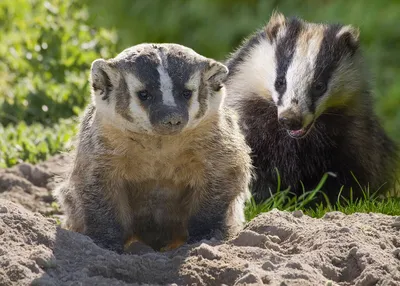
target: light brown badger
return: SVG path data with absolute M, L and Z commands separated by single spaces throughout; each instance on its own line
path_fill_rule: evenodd
M 100 59 L 93 62 L 91 70 L 92 102 L 87 108 L 81 124 L 75 161 L 68 179 L 55 193 L 66 214 L 66 228 L 86 234 L 102 247 L 122 252 L 124 243 L 134 237 L 156 249 L 175 247 L 186 241 L 196 241 L 218 233 L 228 236 L 240 229 L 244 220 L 244 202 L 249 194 L 248 188 L 251 172 L 250 148 L 246 144 L 237 122 L 237 116 L 227 108 L 222 108 L 226 89 L 222 84 L 229 71 L 223 64 L 202 56 L 187 47 L 175 44 L 141 44 L 127 49 L 111 60 Z
M 332 200 L 336 198 L 343 185 L 343 195 L 348 196 L 351 187 L 355 198 L 362 196 L 361 188 L 353 177 L 352 172 L 363 188 L 369 186 L 371 192 L 388 190 L 393 186 L 398 159 L 397 148 L 392 140 L 385 134 L 373 109 L 370 85 L 371 80 L 366 71 L 359 45 L 359 31 L 351 25 L 310 23 L 298 18 L 287 18 L 279 13 L 274 13 L 269 22 L 265 27 L 244 41 L 243 45 L 232 54 L 226 64 L 230 71 L 226 83 L 228 105 L 235 108 L 240 114 L 242 127 L 248 143 L 253 151 L 253 158 L 256 174 L 252 189 L 256 201 L 262 201 L 277 190 L 277 177 L 275 167 L 279 171 L 282 181 L 282 188 L 291 187 L 291 191 L 298 195 L 303 192 L 302 181 L 306 191 L 314 189 L 325 172 L 336 173 L 337 177 L 330 177 L 322 189 Z

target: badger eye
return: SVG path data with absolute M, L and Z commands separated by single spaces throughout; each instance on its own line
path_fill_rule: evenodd
M 187 99 L 190 99 L 193 93 L 191 90 L 185 90 L 182 92 L 182 96 Z
M 279 92 L 285 89 L 286 87 L 286 79 L 284 77 L 280 77 L 276 79 L 275 84 L 275 89 Z
M 150 96 L 147 90 L 143 90 L 138 92 L 137 93 L 138 98 L 142 101 L 144 101 L 148 100 Z
M 323 94 L 326 91 L 327 87 L 325 83 L 321 81 L 314 83 L 314 87 L 313 87 L 315 92 L 319 94 Z

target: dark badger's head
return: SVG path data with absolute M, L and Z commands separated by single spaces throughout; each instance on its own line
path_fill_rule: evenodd
M 200 55 L 188 48 L 177 44 L 141 44 L 127 49 L 111 60 L 97 59 L 92 64 L 91 72 L 92 92 L 93 100 L 97 110 L 116 127 L 138 133 L 165 135 L 172 135 L 195 126 L 206 117 L 218 111 L 222 103 L 224 95 L 224 88 L 222 83 L 229 71 L 223 64 Z
M 279 13 L 274 13 L 269 22 L 262 31 L 247 40 L 228 62 L 231 75 L 227 82 L 228 90 L 231 97 L 231 88 L 237 94 L 248 94 L 261 96 L 267 100 L 273 100 L 277 108 L 279 124 L 286 129 L 289 135 L 294 138 L 302 138 L 309 133 L 318 117 L 332 107 L 343 106 L 349 104 L 354 95 L 359 93 L 363 85 L 363 78 L 360 57 L 358 52 L 359 40 L 358 30 L 349 25 L 308 23 L 300 19 L 294 18 L 289 19 Z

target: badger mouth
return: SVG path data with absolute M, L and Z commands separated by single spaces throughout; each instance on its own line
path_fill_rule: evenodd
M 313 128 L 315 120 L 314 119 L 311 123 L 304 127 L 300 129 L 296 130 L 287 130 L 288 135 L 293 138 L 298 139 L 305 138 L 309 133 L 312 128 Z

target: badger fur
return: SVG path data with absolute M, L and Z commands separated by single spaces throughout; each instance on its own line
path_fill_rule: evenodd
M 348 197 L 351 187 L 354 198 L 360 197 L 365 186 L 372 192 L 379 190 L 382 192 L 393 187 L 398 158 L 396 145 L 385 133 L 374 112 L 370 86 L 370 78 L 366 71 L 359 45 L 359 31 L 351 25 L 310 23 L 298 18 L 287 18 L 282 14 L 275 12 L 266 26 L 249 37 L 229 58 L 226 63 L 230 71 L 226 81 L 227 95 L 226 104 L 239 112 L 241 120 L 240 125 L 253 152 L 252 157 L 256 175 L 252 185 L 252 192 L 257 202 L 264 200 L 277 190 L 277 168 L 282 181 L 282 188 L 290 188 L 297 196 L 303 192 L 303 184 L 306 191 L 314 189 L 326 172 L 334 173 L 336 177 L 330 176 L 322 189 L 331 200 L 335 199 L 343 186 L 342 195 Z
M 187 241 L 196 241 L 219 233 L 226 237 L 238 231 L 244 222 L 244 202 L 249 195 L 251 168 L 250 150 L 241 132 L 236 113 L 227 108 L 222 108 L 225 95 L 225 88 L 222 83 L 229 72 L 225 65 L 200 55 L 188 48 L 177 44 L 141 44 L 127 49 L 114 58 L 109 60 L 99 59 L 93 62 L 91 69 L 92 103 L 88 106 L 82 119 L 74 162 L 69 176 L 55 192 L 57 198 L 66 215 L 65 228 L 89 235 L 99 246 L 119 252 L 123 252 L 124 243 L 137 239 L 157 250 L 176 247 Z

